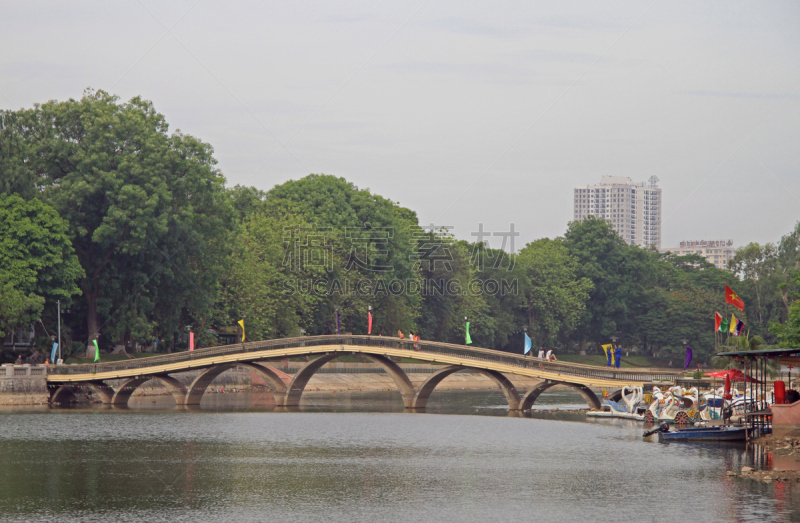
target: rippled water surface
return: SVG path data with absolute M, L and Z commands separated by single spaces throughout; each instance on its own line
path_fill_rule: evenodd
M 753 453 L 734 445 L 661 444 L 643 440 L 641 424 L 622 420 L 585 421 L 583 414 L 562 411 L 585 406 L 578 394 L 555 392 L 541 396 L 539 409 L 560 408 L 561 413 L 539 412 L 527 417 L 509 417 L 502 394 L 482 392 L 434 393 L 427 414 L 404 413 L 397 393 L 349 393 L 309 395 L 299 412 L 280 412 L 260 407 L 249 395 L 218 395 L 205 399 L 202 410 L 171 410 L 165 400 L 141 399 L 129 410 L 65 410 L 0 412 L 0 518 L 4 521 L 395 521 L 667 521 L 800 521 L 800 489 L 796 485 L 751 483 L 725 478 L 725 471 L 753 463 Z

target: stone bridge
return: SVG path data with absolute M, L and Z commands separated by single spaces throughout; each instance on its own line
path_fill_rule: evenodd
M 170 390 L 178 405 L 199 405 L 205 390 L 217 376 L 236 366 L 246 367 L 261 376 L 273 392 L 277 406 L 298 406 L 303 392 L 311 377 L 324 365 L 343 355 L 358 354 L 381 366 L 396 383 L 406 409 L 424 411 L 430 396 L 440 382 L 453 373 L 469 369 L 480 373 L 493 380 L 504 393 L 510 410 L 529 410 L 542 392 L 555 385 L 565 385 L 579 391 L 591 408 L 600 409 L 600 401 L 590 387 L 617 389 L 623 386 L 642 386 L 655 380 L 673 380 L 676 373 L 655 373 L 593 366 L 561 362 L 540 362 L 535 358 L 486 349 L 437 342 L 411 341 L 388 337 L 332 335 L 279 339 L 219 346 L 165 355 L 108 363 L 49 366 L 47 381 L 52 391 L 51 402 L 59 403 L 77 387 L 88 386 L 98 393 L 104 403 L 125 406 L 135 390 L 149 380 L 157 380 Z M 408 358 L 442 365 L 442 367 L 416 388 L 393 358 Z M 306 357 L 310 360 L 302 366 L 287 383 L 267 364 L 291 357 Z M 534 388 L 521 396 L 506 374 L 514 374 L 543 380 Z M 202 371 L 188 387 L 170 375 L 191 370 Z M 118 387 L 112 388 L 105 381 L 123 379 Z

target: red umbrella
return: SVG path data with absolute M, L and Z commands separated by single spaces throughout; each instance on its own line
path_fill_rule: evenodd
M 740 370 L 736 369 L 731 369 L 729 370 L 712 372 L 710 373 L 706 373 L 706 377 L 707 376 L 730 379 L 732 381 L 747 382 L 751 382 L 760 383 L 759 381 L 744 375 Z

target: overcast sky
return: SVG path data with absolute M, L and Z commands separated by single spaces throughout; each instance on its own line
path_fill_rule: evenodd
M 800 3 L 794 2 L 450 2 L 207 2 L 12 2 L 5 0 L 0 15 L 0 109 L 16 109 L 53 99 L 79 98 L 86 87 L 108 90 L 126 100 L 138 95 L 151 100 L 172 126 L 212 144 L 227 182 L 265 189 L 312 172 L 338 175 L 417 211 L 421 222 L 452 226 L 457 237 L 468 239 L 482 221 L 486 231 L 504 231 L 512 221 L 521 233 L 518 246 L 541 237 L 562 235 L 572 217 L 573 186 L 597 183 L 602 175 L 630 176 L 638 183 L 656 174 L 663 190 L 663 247 L 685 239 L 733 239 L 737 243 L 778 241 L 800 218 Z

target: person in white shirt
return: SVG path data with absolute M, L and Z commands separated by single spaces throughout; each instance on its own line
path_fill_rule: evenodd
M 549 363 L 551 361 L 551 357 L 553 354 L 552 348 L 547 351 L 546 358 L 546 359 Z

